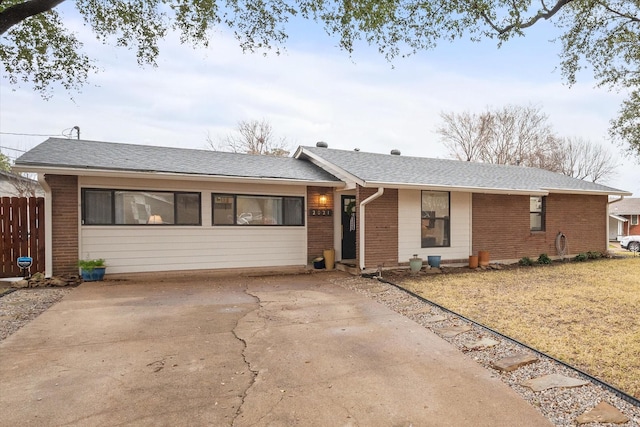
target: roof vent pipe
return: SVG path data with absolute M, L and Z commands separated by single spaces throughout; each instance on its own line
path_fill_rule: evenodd
M 316 147 L 321 148 L 328 148 L 328 144 L 327 143 L 323 141 L 320 141 L 316 143 Z
M 401 155 L 401 151 L 397 149 L 392 149 L 390 153 L 391 155 L 395 155 L 399 156 Z

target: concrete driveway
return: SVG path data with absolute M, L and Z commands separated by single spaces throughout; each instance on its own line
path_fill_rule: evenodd
M 502 382 L 440 338 L 410 320 L 369 299 L 336 285 L 342 273 L 329 273 L 255 278 L 191 276 L 85 283 L 31 323 L 0 344 L 0 397 L 1 425 L 59 425 L 104 426 L 111 425 L 206 426 L 547 426 L 551 424 Z

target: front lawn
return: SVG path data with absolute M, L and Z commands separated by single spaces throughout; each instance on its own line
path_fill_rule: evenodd
M 605 259 L 581 263 L 577 262 L 494 271 L 436 275 L 404 280 L 401 285 L 428 299 L 568 363 L 640 399 L 640 257 L 622 259 Z

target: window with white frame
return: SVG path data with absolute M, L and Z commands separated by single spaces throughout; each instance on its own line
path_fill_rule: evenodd
M 87 225 L 201 225 L 201 202 L 200 193 L 155 191 L 103 189 L 82 189 L 82 224 Z
M 634 214 L 632 214 L 630 220 L 630 224 L 633 225 L 638 225 L 639 221 L 639 219 L 640 215 Z
M 545 231 L 545 205 L 546 201 L 544 196 L 530 196 L 530 231 Z
M 421 248 L 436 247 L 450 247 L 450 192 L 428 191 L 422 191 L 421 206 Z

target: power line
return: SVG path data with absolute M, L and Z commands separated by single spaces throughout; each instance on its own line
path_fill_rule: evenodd
M 36 136 L 49 137 L 56 136 L 58 135 L 46 134 L 36 134 L 26 133 L 6 132 L 0 132 L 0 134 L 8 135 L 23 136 Z
M 0 148 L 10 150 L 16 151 L 24 153 L 27 151 L 25 150 L 23 150 L 10 147 L 4 146 L 0 146 Z

